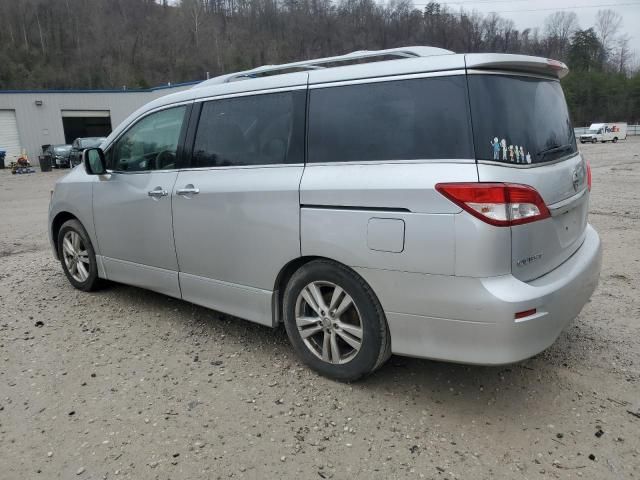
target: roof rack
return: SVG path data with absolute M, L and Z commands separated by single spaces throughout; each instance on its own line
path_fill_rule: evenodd
M 212 85 L 253 78 L 268 73 L 273 74 L 284 73 L 288 73 L 287 70 L 313 70 L 325 68 L 326 64 L 345 62 L 368 59 L 372 61 L 376 61 L 381 57 L 391 57 L 406 58 L 425 57 L 439 55 L 453 54 L 454 52 L 436 47 L 415 46 L 411 47 L 405 47 L 372 51 L 364 50 L 352 52 L 344 55 L 323 58 L 277 65 L 267 65 L 244 71 L 219 76 L 202 82 L 191 88 L 198 88 Z

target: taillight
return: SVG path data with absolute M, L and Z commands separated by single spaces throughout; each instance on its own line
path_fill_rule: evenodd
M 591 191 L 592 183 L 592 176 L 590 164 L 588 160 L 587 159 L 586 164 L 587 182 L 588 190 Z
M 495 226 L 508 226 L 524 224 L 544 219 L 550 217 L 550 212 L 538 192 L 532 187 L 520 184 L 498 183 L 440 183 L 435 186 L 436 190 L 468 212 L 483 221 Z

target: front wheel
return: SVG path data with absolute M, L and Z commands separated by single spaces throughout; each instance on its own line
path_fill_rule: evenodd
M 62 226 L 58 234 L 57 246 L 58 248 L 58 254 L 64 273 L 71 284 L 76 288 L 83 291 L 91 291 L 99 288 L 100 280 L 98 276 L 95 252 L 87 233 L 81 223 L 76 220 L 68 220 Z
M 592 141 L 592 143 L 597 143 L 597 139 L 595 138 L 593 138 Z
M 284 323 L 292 345 L 303 362 L 322 375 L 341 381 L 354 381 L 371 373 L 383 364 L 390 356 L 390 337 L 384 313 L 375 294 L 363 279 L 353 271 L 340 264 L 326 260 L 315 260 L 301 267 L 290 279 L 284 294 Z

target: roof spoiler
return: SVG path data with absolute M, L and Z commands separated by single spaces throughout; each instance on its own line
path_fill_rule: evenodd
M 569 71 L 568 67 L 562 62 L 556 60 L 539 57 L 509 54 L 488 54 L 465 54 L 465 61 L 467 69 L 479 69 L 504 70 L 508 71 L 532 73 L 548 76 L 556 77 L 560 79 L 567 75 Z

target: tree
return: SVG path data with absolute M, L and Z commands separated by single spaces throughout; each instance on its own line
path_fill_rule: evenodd
M 568 63 L 572 71 L 564 81 L 571 114 L 581 122 L 591 120 L 604 111 L 614 119 L 640 118 L 637 74 L 638 60 L 630 49 L 628 38 L 620 34 L 620 19 L 615 12 L 600 11 L 595 29 L 579 30 L 573 12 L 558 12 L 547 17 L 544 28 L 517 29 L 513 21 L 495 13 L 484 15 L 462 8 L 455 10 L 434 0 L 419 8 L 409 0 L 392 0 L 382 3 L 377 0 L 0 0 L 0 18 L 4 21 L 0 33 L 0 88 L 108 88 L 137 87 L 192 80 L 259 66 L 341 54 L 356 50 L 389 48 L 410 45 L 430 45 L 460 52 L 498 52 L 519 53 L 559 59 Z
M 597 36 L 593 28 L 576 31 L 573 36 L 571 42 L 568 55 L 569 67 L 576 70 L 589 71 L 598 70 L 602 68 L 604 57 L 604 53 L 602 45 Z
M 606 10 L 600 10 L 597 12 L 595 30 L 602 45 L 604 52 L 608 55 L 612 49 L 619 31 L 622 26 L 623 21 L 622 16 L 613 10 L 608 9 Z
M 552 14 L 546 17 L 544 25 L 544 31 L 547 39 L 550 56 L 554 58 L 564 59 L 567 53 L 570 42 L 572 36 L 579 28 L 577 16 L 575 12 L 560 11 Z

